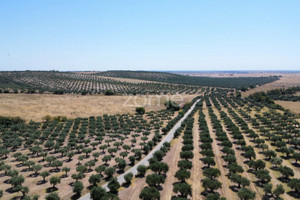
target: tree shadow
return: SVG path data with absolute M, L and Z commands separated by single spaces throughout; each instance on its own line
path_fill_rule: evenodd
M 129 166 L 134 166 L 136 164 L 134 163 L 129 163 Z
M 24 196 L 14 196 L 14 197 L 10 199 L 13 200 L 24 199 Z
M 10 183 L 9 179 L 5 179 L 7 180 L 3 181 L 3 183 L 7 184 L 11 184 Z
M 79 194 L 75 194 L 71 196 L 71 200 L 76 200 L 80 198 L 82 196 Z
M 11 187 L 5 190 L 5 191 L 11 194 L 16 192 L 13 187 Z
M 67 178 L 69 176 L 65 174 L 64 174 L 59 177 L 61 178 Z
M 1 161 L 5 160 L 9 157 L 1 157 L 0 160 Z
M 112 177 L 106 177 L 102 179 L 104 179 L 104 180 L 108 182 Z
M 190 200 L 189 199 L 189 198 L 179 195 L 173 195 L 171 198 L 171 200 L 182 199 Z
M 90 190 L 91 190 L 98 185 L 90 185 L 86 187 Z
M 279 176 L 278 180 L 284 183 L 288 183 L 291 179 L 290 178 L 280 177 Z
M 46 179 L 45 181 L 43 180 L 41 180 L 37 182 L 37 185 L 41 185 L 47 183 Z
M 262 188 L 263 188 L 265 183 L 264 183 L 259 180 L 255 181 L 252 182 L 255 183 L 256 186 Z
M 50 187 L 46 189 L 46 193 L 50 193 L 58 190 L 58 188 L 56 187 Z
M 237 193 L 238 192 L 240 188 L 239 188 L 235 185 L 231 185 L 233 186 L 229 186 L 229 187 L 232 191 Z
M 270 169 L 272 169 L 274 171 L 279 171 L 279 168 L 274 166 L 270 167 Z
M 107 167 L 109 167 L 109 164 L 107 163 L 102 164 Z
M 268 200 L 273 199 L 273 196 L 269 195 L 263 195 L 262 200 Z
M 58 169 L 56 168 L 54 169 L 49 170 L 50 173 L 57 173 L 61 171 L 58 167 Z
M 287 157 L 286 155 L 281 155 L 280 157 L 285 160 L 291 159 L 290 158 L 290 156 Z
M 200 194 L 206 197 L 207 195 L 212 194 L 220 194 L 217 192 L 213 192 L 205 190 L 200 193 Z
M 35 178 L 39 176 L 39 173 L 34 173 L 32 174 L 31 174 L 27 177 Z
M 156 188 L 160 191 L 164 190 L 162 189 L 164 188 L 160 185 L 156 186 Z
M 63 162 L 67 162 L 68 163 L 72 161 L 74 159 L 66 159 L 64 160 L 63 161 Z
M 21 163 L 20 163 L 15 166 L 19 168 L 25 166 Z
M 32 171 L 30 169 L 26 168 L 25 168 L 20 171 L 22 172 L 27 172 Z
M 290 163 L 295 167 L 300 167 L 300 164 L 298 163 Z
M 146 175 L 136 174 L 135 177 L 138 178 L 144 178 L 145 176 Z
M 131 184 L 131 182 L 127 183 L 129 182 L 126 182 L 122 184 L 122 187 L 128 188 Z
M 44 164 L 44 167 L 50 167 L 50 165 L 51 164 L 48 163 Z
M 116 172 L 119 174 L 123 174 L 124 172 L 124 170 L 117 170 Z
M 292 190 L 294 191 L 291 191 L 287 192 L 287 194 L 295 198 L 296 199 L 300 199 L 300 193 L 296 191 Z

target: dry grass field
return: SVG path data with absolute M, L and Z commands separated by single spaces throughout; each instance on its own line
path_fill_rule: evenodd
M 280 105 L 285 108 L 290 110 L 292 112 L 298 114 L 300 114 L 300 102 L 283 101 L 275 101 L 275 103 Z
M 192 100 L 197 95 L 161 95 L 123 96 L 108 96 L 94 95 L 90 96 L 74 95 L 64 95 L 42 94 L 0 94 L 0 115 L 7 116 L 19 116 L 27 121 L 32 120 L 37 121 L 41 121 L 44 116 L 49 115 L 53 117 L 56 116 L 65 116 L 69 118 L 97 116 L 105 114 L 117 114 L 134 113 L 136 107 L 141 106 L 145 107 L 146 111 L 157 111 L 165 108 L 164 104 L 166 100 L 172 100 L 180 104 L 183 104 Z

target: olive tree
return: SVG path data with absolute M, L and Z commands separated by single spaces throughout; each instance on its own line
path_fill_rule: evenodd
M 241 200 L 250 200 L 255 198 L 256 194 L 256 193 L 246 188 L 242 188 L 238 191 L 238 195 Z
M 55 186 L 61 182 L 61 179 L 60 178 L 56 176 L 52 176 L 50 179 L 50 184 L 54 185 L 53 186 L 54 189 L 55 187 Z
M 74 192 L 76 196 L 80 196 L 82 191 L 84 188 L 83 183 L 79 181 L 78 181 L 74 183 L 73 188 L 73 192 Z
M 49 194 L 44 198 L 47 200 L 60 200 L 60 198 L 56 192 L 53 192 Z
M 159 200 L 160 198 L 160 194 L 157 188 L 153 187 L 147 187 L 143 188 L 139 196 L 140 199 L 145 200 Z
M 174 193 L 178 193 L 179 192 L 181 196 L 186 198 L 188 195 L 192 196 L 192 191 L 191 187 L 188 183 L 184 182 L 182 183 L 176 183 L 173 187 L 173 191 Z

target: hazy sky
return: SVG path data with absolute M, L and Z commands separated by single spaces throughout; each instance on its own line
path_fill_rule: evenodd
M 52 69 L 61 70 L 109 70 L 113 69 L 144 70 L 300 70 L 300 0 L 164 0 L 31 0 L 0 0 L 0 70 L 48 70 Z

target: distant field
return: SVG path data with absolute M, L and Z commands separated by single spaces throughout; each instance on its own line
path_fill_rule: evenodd
M 16 71 L 8 72 L 0 71 L 0 88 L 2 92 L 37 93 L 51 92 L 55 93 L 59 92 L 77 94 L 85 93 L 98 94 L 104 94 L 108 92 L 119 95 L 134 94 L 139 94 L 143 95 L 150 94 L 174 94 L 178 93 L 185 94 L 196 94 L 203 88 L 199 86 L 181 84 L 181 82 L 171 83 L 157 82 L 156 80 L 152 81 L 148 79 L 135 79 L 123 77 L 112 77 L 93 75 L 88 73 L 72 72 L 44 71 Z M 161 77 L 162 80 L 166 78 L 166 75 Z
M 279 76 L 294 76 L 295 74 L 299 74 L 299 72 L 292 73 L 276 72 L 277 71 L 271 72 L 267 72 L 269 71 L 263 72 L 265 71 L 260 72 L 256 71 L 242 72 L 225 72 L 227 71 L 221 72 L 213 72 L 215 71 L 209 72 L 196 72 L 190 71 L 192 72 L 174 72 L 172 73 L 183 75 L 194 76 L 213 77 L 260 77 Z
M 47 115 L 54 116 L 65 116 L 69 118 L 97 116 L 105 114 L 117 114 L 134 113 L 137 106 L 144 106 L 147 111 L 157 111 L 165 108 L 164 103 L 168 98 L 173 100 L 180 104 L 182 104 L 190 101 L 197 95 L 166 95 L 168 96 L 161 95 L 121 96 L 108 96 L 94 95 L 90 96 L 74 95 L 64 95 L 42 94 L 0 94 L 0 115 L 7 116 L 18 116 L 27 120 L 41 121 L 43 117 Z
M 276 74 L 265 76 L 247 76 L 247 74 L 242 77 L 219 76 L 219 77 L 210 76 L 210 73 L 205 74 L 202 76 L 193 75 L 195 74 L 193 72 L 185 73 L 184 72 L 180 73 L 175 72 L 173 73 L 160 72 L 140 71 L 121 71 L 115 70 L 117 71 L 113 71 L 97 72 L 93 75 L 109 77 L 114 77 L 130 79 L 136 79 L 154 81 L 177 84 L 193 85 L 213 87 L 234 88 L 248 87 L 252 85 L 261 85 L 272 82 L 278 79 Z
M 290 110 L 291 112 L 295 113 L 300 114 L 300 102 L 283 101 L 275 101 L 275 103 L 280 105 L 285 108 Z
M 255 88 L 243 93 L 243 96 L 247 96 L 256 92 L 271 90 L 278 88 L 288 88 L 296 86 L 300 86 L 300 73 L 296 73 L 294 74 L 283 74 L 281 78 L 278 80 Z

